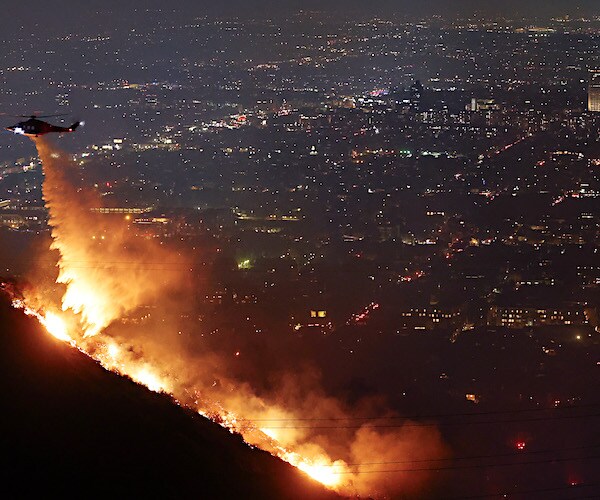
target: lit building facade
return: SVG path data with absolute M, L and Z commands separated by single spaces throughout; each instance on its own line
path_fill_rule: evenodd
M 589 84 L 588 91 L 588 111 L 593 112 L 600 112 L 600 69 L 591 71 Z
M 588 320 L 585 314 L 584 308 L 580 306 L 553 308 L 540 307 L 542 308 L 516 306 L 512 307 L 492 306 L 489 312 L 488 319 L 488 325 L 493 326 L 498 326 L 518 329 L 522 328 L 555 325 L 584 325 L 588 324 Z

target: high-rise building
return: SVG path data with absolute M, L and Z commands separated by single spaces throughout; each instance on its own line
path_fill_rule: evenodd
M 418 112 L 422 111 L 422 105 L 423 93 L 424 89 L 423 86 L 419 80 L 418 80 L 413 83 L 409 89 L 410 97 L 410 107 L 414 112 Z
M 498 110 L 500 109 L 500 105 L 496 103 L 494 99 L 484 99 L 472 98 L 469 108 L 472 111 L 485 111 Z
M 590 71 L 590 77 L 588 89 L 588 111 L 593 112 L 600 112 L 600 69 Z

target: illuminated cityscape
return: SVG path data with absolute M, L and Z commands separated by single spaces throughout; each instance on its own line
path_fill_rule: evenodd
M 592 498 L 597 495 L 600 328 L 600 12 L 592 2 L 555 2 L 554 7 L 508 9 L 399 8 L 386 1 L 370 10 L 353 2 L 346 10 L 314 5 L 254 11 L 240 2 L 208 12 L 186 0 L 186 9 L 149 2 L 148 6 L 75 8 L 67 17 L 22 17 L 4 32 L 0 62 L 0 117 L 7 128 L 34 114 L 62 127 L 85 120 L 75 132 L 42 139 L 6 132 L 0 135 L 0 281 L 20 308 L 47 328 L 46 308 L 77 317 L 80 341 L 64 337 L 108 370 L 124 375 L 242 436 L 244 442 L 288 462 L 345 498 Z M 139 368 L 140 359 L 164 375 L 162 380 Z M 108 351 L 112 341 L 119 343 L 122 359 Z M 209 368 L 192 376 L 198 358 Z

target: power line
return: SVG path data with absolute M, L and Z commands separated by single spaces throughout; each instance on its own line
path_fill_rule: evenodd
M 496 458 L 523 456 L 552 453 L 558 453 L 599 448 L 600 444 L 592 445 L 573 447 L 540 450 L 526 451 L 521 451 L 509 453 L 484 455 L 465 456 L 430 459 L 394 461 L 368 462 L 349 464 L 347 463 L 343 465 L 329 464 L 325 466 L 332 467 L 355 467 L 375 465 L 403 464 L 407 463 L 440 462 L 463 460 L 478 460 Z
M 62 265 L 67 265 L 73 267 L 79 266 L 85 268 L 90 267 L 114 265 L 128 265 L 141 264 L 151 266 L 155 265 L 162 266 L 194 267 L 187 262 L 178 262 L 150 261 L 138 260 L 100 261 L 96 260 L 92 261 L 86 260 L 65 260 L 61 259 L 53 260 L 43 260 L 11 258 L 3 259 L 4 261 L 11 261 L 28 262 L 34 264 L 46 264 L 55 266 Z
M 440 422 L 430 423 L 426 422 L 418 423 L 412 422 L 401 424 L 386 424 L 368 425 L 369 428 L 389 428 L 412 427 L 439 427 L 449 425 L 472 425 L 491 424 L 545 421 L 578 418 L 593 418 L 600 417 L 600 412 L 595 414 L 577 415 L 565 415 L 524 419 L 487 420 L 483 421 L 459 422 Z M 364 425 L 326 425 L 304 426 L 271 426 L 268 425 L 260 427 L 267 429 L 275 430 L 296 429 L 355 429 L 362 428 Z
M 498 496 L 504 497 L 507 495 L 526 495 L 536 493 L 543 493 L 579 489 L 600 486 L 600 483 L 588 483 L 586 484 L 577 484 L 560 487 L 528 490 L 506 491 L 491 494 L 487 494 L 471 496 L 466 496 L 446 498 L 445 500 L 473 500 L 478 499 L 500 497 Z M 579 500 L 590 498 L 597 498 L 597 496 L 588 496 L 584 497 L 578 496 Z
M 370 470 L 362 471 L 332 471 L 333 474 L 361 474 L 384 473 L 417 472 L 432 471 L 455 470 L 465 469 L 502 467 L 507 466 L 516 466 L 540 464 L 548 464 L 560 462 L 578 461 L 593 460 L 600 459 L 600 455 L 593 455 L 593 456 L 573 458 L 561 458 L 538 460 L 519 462 L 510 462 L 490 464 L 475 464 L 438 467 L 411 468 L 401 469 Z
M 407 415 L 385 416 L 345 417 L 327 417 L 283 418 L 262 418 L 258 419 L 246 418 L 240 418 L 239 421 L 267 422 L 306 421 L 340 421 L 363 420 L 387 420 L 410 419 L 435 418 L 496 415 L 506 414 L 551 411 L 582 409 L 600 406 L 600 402 L 586 404 L 569 406 L 537 408 L 493 411 L 479 412 L 468 412 L 440 414 L 419 414 Z

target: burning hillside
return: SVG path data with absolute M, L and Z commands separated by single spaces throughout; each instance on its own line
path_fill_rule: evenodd
M 180 409 L 166 396 L 152 393 L 102 369 L 84 355 L 44 334 L 43 329 L 10 307 L 3 296 L 0 300 L 0 381 L 3 412 L 5 461 L 3 489 L 4 495 L 13 498 L 55 494 L 62 497 L 87 496 L 174 498 L 337 498 L 290 466 L 260 451 L 251 449 L 235 436 L 189 411 Z
M 52 229 L 52 249 L 57 251 L 58 283 L 62 296 L 58 303 L 51 287 L 32 278 L 32 284 L 12 304 L 39 320 L 51 334 L 90 356 L 108 370 L 126 376 L 154 391 L 169 393 L 178 404 L 209 418 L 242 437 L 246 443 L 266 451 L 293 465 L 336 492 L 348 495 L 385 496 L 416 493 L 427 478 L 426 473 L 400 469 L 390 474 L 380 464 L 401 463 L 409 470 L 411 461 L 431 460 L 444 455 L 444 447 L 435 428 L 411 425 L 377 405 L 378 418 L 372 418 L 374 406 L 367 404 L 352 407 L 324 393 L 316 376 L 291 370 L 268 391 L 258 391 L 252 381 L 230 376 L 227 360 L 215 353 L 190 349 L 178 338 L 178 307 L 182 307 L 180 298 L 167 301 L 166 297 L 180 297 L 189 284 L 186 260 L 176 250 L 167 248 L 154 240 L 136 237 L 125 219 L 101 219 L 90 210 L 101 202 L 93 191 L 79 186 L 76 163 L 42 138 L 35 141 L 44 169 L 45 178 L 43 192 Z M 156 303 L 161 311 L 161 321 L 125 329 L 117 320 L 147 303 Z M 153 265 L 158 262 L 176 262 L 180 265 L 156 273 Z

